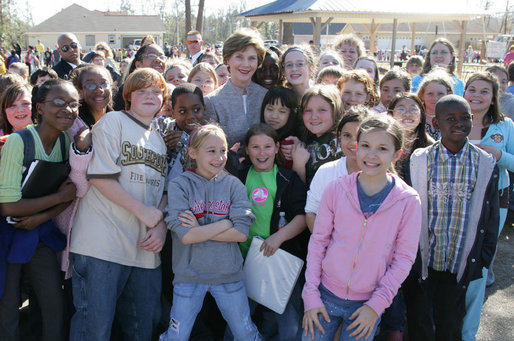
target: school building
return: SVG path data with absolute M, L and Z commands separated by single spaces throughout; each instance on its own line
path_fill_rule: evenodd
M 84 52 L 94 48 L 98 42 L 107 42 L 109 46 L 116 49 L 121 48 L 128 48 L 131 43 L 136 39 L 142 39 L 145 35 L 150 34 L 155 38 L 157 44 L 162 45 L 165 28 L 164 24 L 158 15 L 129 15 L 128 12 L 113 12 L 91 11 L 77 4 L 73 4 L 25 32 L 25 46 L 36 46 L 38 38 L 47 47 L 54 49 L 56 45 L 58 36 L 63 33 L 68 32 L 74 33 L 77 37 Z

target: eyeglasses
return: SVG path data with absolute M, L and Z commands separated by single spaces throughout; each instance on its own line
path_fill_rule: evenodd
M 61 47 L 60 48 L 62 52 L 67 52 L 71 49 L 77 49 L 78 47 L 78 43 L 74 42 L 70 43 L 69 45 L 65 45 Z
M 393 113 L 396 113 L 401 115 L 412 114 L 420 114 L 421 112 L 419 108 L 417 107 L 412 107 L 411 109 L 407 110 L 406 108 L 402 107 L 398 107 L 394 109 L 393 108 Z
M 446 50 L 440 50 L 442 51 L 434 50 L 429 53 L 434 56 L 440 55 L 445 56 L 450 54 L 450 52 Z
M 304 62 L 298 62 L 294 63 L 287 63 L 284 65 L 285 69 L 292 69 L 294 67 L 298 68 L 302 68 L 307 64 Z
M 108 89 L 112 86 L 109 83 L 105 82 L 101 84 L 90 83 L 86 83 L 83 87 L 85 89 L 90 91 L 94 91 L 98 89 Z
M 189 40 L 187 42 L 188 45 L 194 44 L 198 44 L 200 42 L 197 40 L 191 40 L 193 41 Z
M 52 100 L 43 101 L 43 103 L 51 103 L 57 107 L 62 108 L 69 106 L 72 110 L 75 110 L 79 108 L 80 107 L 80 103 L 76 101 L 73 101 L 67 102 L 61 99 L 57 98 Z
M 155 54 L 146 54 L 148 55 L 144 55 L 143 58 L 147 58 L 153 61 L 157 60 L 158 58 L 161 61 L 165 62 L 166 60 L 166 56 L 162 55 L 159 56 Z

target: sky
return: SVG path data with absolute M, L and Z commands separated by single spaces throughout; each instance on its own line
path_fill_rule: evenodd
M 114 11 L 118 10 L 121 0 L 50 0 L 48 1 L 34 0 L 17 1 L 19 8 L 19 12 L 24 13 L 27 6 L 31 13 L 34 24 L 38 24 L 70 5 L 76 3 L 90 10 L 100 10 L 105 11 L 110 10 Z M 236 5 L 242 3 L 246 3 L 246 9 L 250 9 L 272 2 L 272 0 L 227 0 L 223 1 L 211 0 L 205 0 L 205 10 L 214 12 L 230 4 Z M 495 0 L 490 2 L 493 4 L 492 12 L 504 11 L 508 0 Z M 484 4 L 487 0 L 454 0 L 451 4 L 462 3 L 463 7 L 470 4 L 479 6 Z M 449 0 L 431 0 L 431 4 L 435 6 L 447 4 Z M 136 10 L 139 3 L 147 4 L 149 0 L 130 0 L 129 2 L 133 3 Z M 184 0 L 166 0 L 166 5 L 171 6 L 175 1 L 182 2 Z M 198 0 L 192 0 L 193 8 L 195 12 L 194 4 L 198 4 Z M 383 0 L 365 0 L 373 2 L 383 2 Z M 514 0 L 509 1 L 512 10 L 514 4 Z M 138 14 L 156 14 L 154 13 L 135 13 Z M 157 2 L 162 0 L 153 0 Z

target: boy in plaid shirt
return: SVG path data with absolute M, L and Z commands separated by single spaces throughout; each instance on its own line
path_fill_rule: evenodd
M 483 265 L 488 268 L 495 250 L 498 230 L 499 208 L 497 185 L 498 176 L 494 157 L 471 144 L 467 138 L 472 126 L 472 118 L 469 105 L 461 96 L 449 95 L 440 99 L 436 106 L 436 116 L 432 123 L 441 131 L 441 139 L 431 146 L 415 151 L 410 160 L 410 172 L 417 175 L 412 178 L 412 187 L 418 191 L 422 204 L 422 226 L 417 260 L 404 284 L 404 291 L 407 308 L 407 319 L 410 340 L 462 341 L 461 332 L 465 308 L 465 295 L 467 286 L 471 280 L 481 277 Z M 433 323 L 431 312 L 433 308 Z

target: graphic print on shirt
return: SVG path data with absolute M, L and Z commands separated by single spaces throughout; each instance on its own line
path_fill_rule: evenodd
M 502 135 L 498 133 L 499 134 L 494 134 L 490 136 L 492 140 L 496 143 L 500 143 L 502 142 L 504 138 L 503 135 Z
M 258 187 L 253 190 L 251 194 L 252 202 L 252 206 L 266 206 L 265 202 L 267 199 L 269 195 L 268 189 L 265 187 Z
M 213 214 L 219 216 L 227 216 L 230 210 L 231 201 L 225 202 L 222 200 L 215 201 L 209 200 L 207 204 L 207 210 L 204 200 L 194 200 L 194 204 L 190 209 L 195 216 L 197 220 L 201 219 L 207 214 Z
M 149 148 L 146 148 L 142 146 L 132 144 L 128 141 L 123 141 L 121 147 L 122 145 L 122 156 L 125 158 L 121 161 L 121 165 L 126 166 L 131 165 L 142 164 L 151 168 L 155 170 L 161 174 L 161 176 L 166 176 L 167 158 L 166 154 L 160 154 Z

